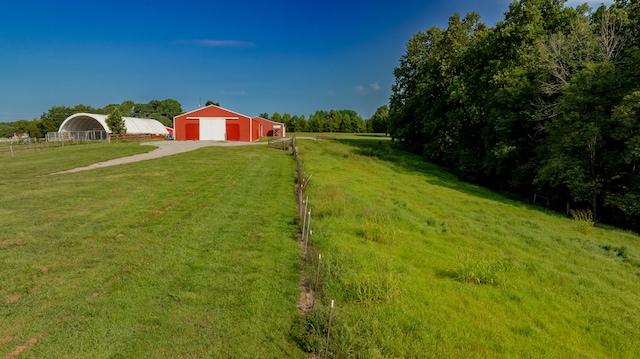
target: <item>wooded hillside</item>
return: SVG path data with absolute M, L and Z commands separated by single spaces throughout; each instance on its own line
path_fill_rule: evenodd
M 390 101 L 390 134 L 432 162 L 445 166 L 463 179 L 495 189 L 530 196 L 536 193 L 550 198 L 550 207 L 563 211 L 568 202 L 572 208 L 590 208 L 597 220 L 640 230 L 640 41 L 640 2 L 636 0 L 619 0 L 609 7 L 603 6 L 594 10 L 585 5 L 574 8 L 563 5 L 565 1 L 543 0 L 522 0 L 512 2 L 503 19 L 493 27 L 485 26 L 477 13 L 451 16 L 447 28 L 431 27 L 414 35 L 408 42 L 399 66 L 394 70 L 395 80 Z

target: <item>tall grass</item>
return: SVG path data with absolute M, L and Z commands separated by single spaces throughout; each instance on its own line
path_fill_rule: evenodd
M 576 210 L 570 209 L 570 213 L 576 222 L 580 231 L 584 234 L 590 234 L 594 228 L 595 222 L 593 218 L 593 214 L 590 209 L 582 210 Z
M 322 295 L 304 335 L 317 338 L 306 349 L 323 350 L 329 301 L 334 298 L 336 304 L 335 319 L 330 351 L 331 357 L 481 358 L 527 357 L 553 357 L 634 358 L 640 354 L 640 315 L 636 309 L 640 299 L 640 246 L 637 235 L 621 231 L 592 227 L 588 236 L 571 220 L 526 204 L 509 200 L 480 187 L 467 184 L 416 156 L 399 151 L 392 142 L 374 139 L 342 139 L 336 142 L 299 140 L 300 152 L 305 159 L 305 172 L 314 175 L 308 189 L 310 206 L 323 214 L 314 218 L 313 231 L 317 251 L 322 254 Z

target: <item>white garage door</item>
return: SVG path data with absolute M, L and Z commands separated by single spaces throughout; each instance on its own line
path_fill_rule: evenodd
M 199 140 L 205 140 L 226 141 L 226 119 L 222 118 L 208 118 L 202 119 L 201 117 L 200 122 L 200 133 Z

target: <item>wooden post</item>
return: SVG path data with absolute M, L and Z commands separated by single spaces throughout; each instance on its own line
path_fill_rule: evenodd
M 538 194 L 534 193 L 533 202 L 533 204 L 536 204 L 536 201 L 537 195 Z
M 12 145 L 10 145 L 11 156 L 14 157 L 14 151 L 13 153 Z
M 566 215 L 568 216 L 570 213 L 570 202 L 567 202 L 566 207 Z

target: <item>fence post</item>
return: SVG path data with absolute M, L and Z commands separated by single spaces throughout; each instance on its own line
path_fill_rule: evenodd
M 328 357 L 329 348 L 330 340 L 331 329 L 333 314 L 334 304 L 334 300 L 331 300 L 330 315 L 329 321 L 327 338 L 326 343 L 325 359 L 329 358 Z
M 309 236 L 309 233 L 311 233 L 310 227 L 311 215 L 311 210 L 309 210 L 308 213 L 309 218 L 307 222 L 307 233 L 305 243 L 305 258 L 307 258 L 307 252 Z
M 306 217 L 308 202 L 308 196 L 307 199 L 305 203 L 303 215 L 303 223 L 302 234 L 302 238 L 303 240 L 306 232 L 306 225 L 307 215 Z
M 318 254 L 318 262 L 316 274 L 315 283 L 315 289 L 316 293 L 318 292 L 319 284 L 318 285 L 320 269 L 321 261 L 321 254 Z

